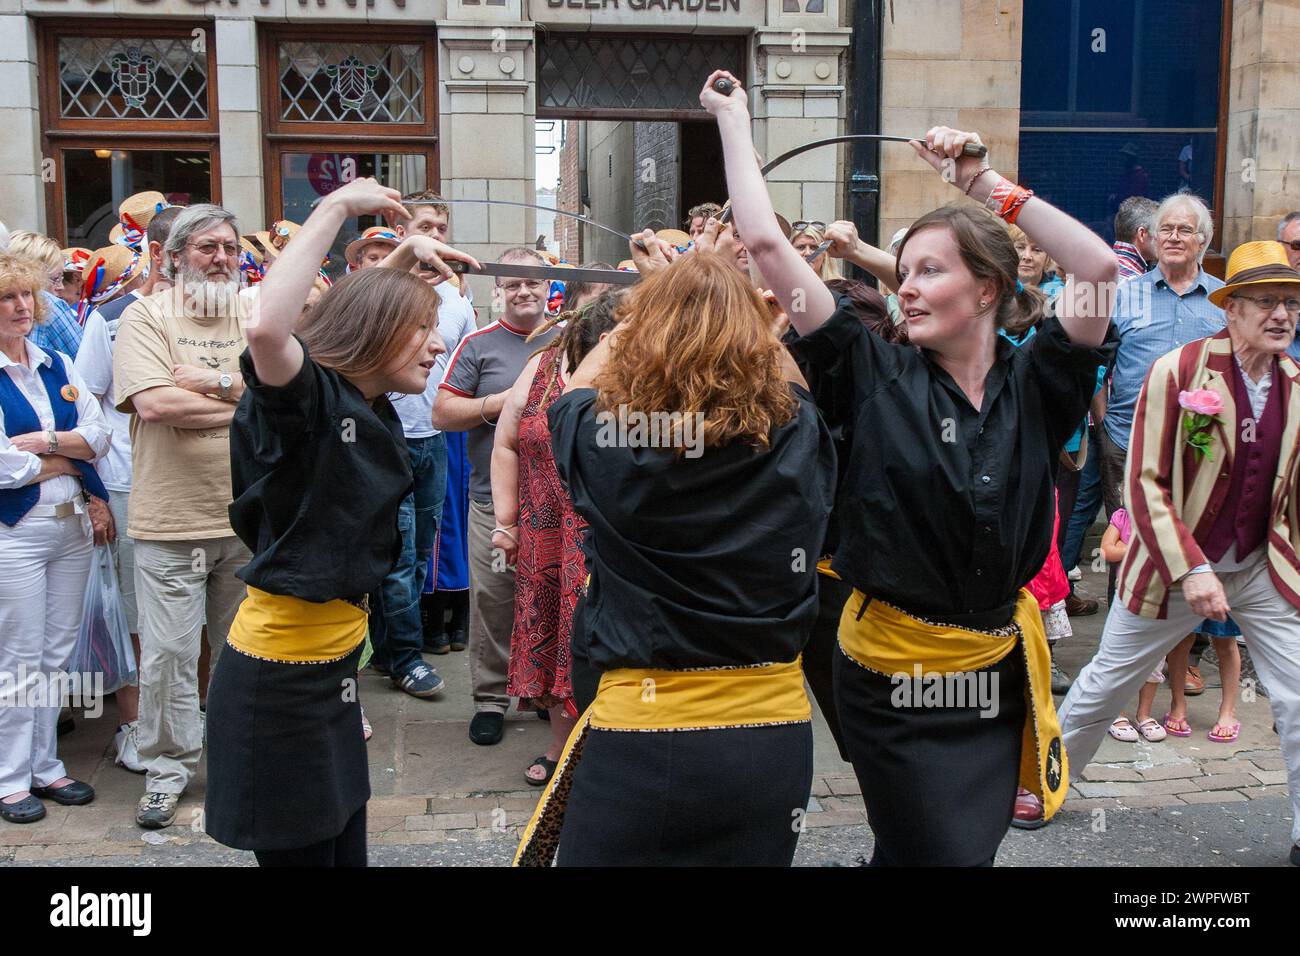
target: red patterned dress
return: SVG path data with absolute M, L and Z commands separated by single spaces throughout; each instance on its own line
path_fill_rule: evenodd
M 508 674 L 508 693 L 524 702 L 553 697 L 546 706 L 572 697 L 570 643 L 574 608 L 585 582 L 586 568 L 580 545 L 585 522 L 576 515 L 556 470 L 546 412 L 561 395 L 564 383 L 559 375 L 542 405 L 546 384 L 560 359 L 557 349 L 552 348 L 543 353 L 519 423 L 518 438 L 520 508 L 518 521 L 519 543 L 516 571 L 515 609 Z

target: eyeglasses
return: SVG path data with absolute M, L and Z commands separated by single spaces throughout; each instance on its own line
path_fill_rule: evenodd
M 221 243 L 209 241 L 202 243 L 186 243 L 187 247 L 192 248 L 204 257 L 214 257 L 218 250 L 223 251 L 228 258 L 234 259 L 238 257 L 241 248 L 233 243 Z
M 819 231 L 824 232 L 826 228 L 826 223 L 819 221 L 805 221 L 801 220 L 793 223 L 793 229 L 797 231 L 802 231 L 811 227 Z
M 1190 238 L 1197 234 L 1197 228 L 1187 225 L 1180 225 L 1176 227 L 1169 225 L 1163 225 L 1158 228 L 1157 235 L 1161 238 L 1168 238 L 1176 234 L 1180 238 L 1185 239 Z
M 1296 240 L 1286 241 L 1278 240 L 1282 245 L 1294 251 L 1300 252 L 1300 239 Z
M 1288 314 L 1295 316 L 1300 315 L 1300 299 L 1290 298 L 1284 300 L 1277 296 L 1251 296 L 1237 293 L 1233 298 L 1246 299 L 1251 301 L 1267 313 L 1272 313 L 1279 303 L 1283 304 Z
M 517 294 L 522 291 L 539 292 L 545 283 L 541 280 L 526 279 L 524 280 L 518 280 L 502 283 L 500 287 L 504 295 L 511 296 Z

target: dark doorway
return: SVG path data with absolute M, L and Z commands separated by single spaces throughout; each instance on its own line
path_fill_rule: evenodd
M 681 123 L 681 163 L 679 225 L 690 208 L 705 202 L 723 203 L 727 196 L 727 190 L 721 143 L 716 123 Z

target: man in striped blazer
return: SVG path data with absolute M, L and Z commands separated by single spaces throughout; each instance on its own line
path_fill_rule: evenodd
M 1276 717 L 1294 808 L 1292 862 L 1300 866 L 1300 557 L 1300 367 L 1286 355 L 1300 316 L 1300 277 L 1277 242 L 1250 242 L 1233 251 L 1227 284 L 1211 293 L 1210 300 L 1226 312 L 1227 328 L 1169 352 L 1154 363 L 1139 396 L 1127 458 L 1124 496 L 1134 531 L 1120 569 L 1116 603 L 1112 606 L 1096 656 L 1082 672 L 1059 711 L 1068 758 L 1080 770 L 1091 760 L 1112 720 L 1136 693 L 1155 665 L 1206 617 L 1223 622 L 1230 611 L 1242 630 Z

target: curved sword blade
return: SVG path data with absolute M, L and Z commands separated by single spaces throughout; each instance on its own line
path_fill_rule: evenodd
M 508 206 L 534 209 L 548 212 L 573 219 L 615 235 L 627 242 L 633 241 L 630 235 L 585 216 L 552 207 L 515 201 L 478 198 L 453 198 L 434 200 L 414 200 L 404 205 L 429 205 L 467 203 Z

